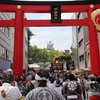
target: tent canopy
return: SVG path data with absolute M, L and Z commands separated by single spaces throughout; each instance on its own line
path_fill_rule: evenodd
M 41 67 L 36 63 L 32 63 L 34 64 L 29 64 L 29 68 L 39 69 L 37 68 Z

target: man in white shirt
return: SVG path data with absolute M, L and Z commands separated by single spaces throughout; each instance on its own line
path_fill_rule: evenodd
M 0 88 L 0 100 L 20 100 L 22 96 L 21 92 L 19 91 L 18 87 L 14 86 L 10 86 L 12 85 L 10 83 L 14 82 L 14 78 L 11 76 L 10 78 L 9 76 L 9 80 L 8 78 L 6 79 L 7 81 L 4 82 Z

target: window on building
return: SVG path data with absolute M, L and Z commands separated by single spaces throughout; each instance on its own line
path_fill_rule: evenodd
M 1 48 L 1 56 L 5 57 L 5 49 L 2 45 Z
M 81 27 L 80 25 L 77 30 L 78 30 L 78 33 L 80 33 Z
M 83 44 L 83 40 L 82 38 L 79 42 L 79 46 L 80 48 Z
M 2 53 L 4 56 L 5 52 L 5 49 L 2 45 Z
M 9 58 L 9 52 L 6 48 L 6 58 Z
M 83 53 L 80 57 L 79 55 L 79 60 L 80 62 L 84 61 L 84 55 Z
M 4 34 L 5 30 L 5 27 L 1 27 L 1 30 Z
M 3 33 L 5 33 L 5 27 L 1 27 L 2 34 Z
M 10 37 L 10 31 L 9 27 L 5 27 L 5 35 L 8 37 Z
M 10 29 L 11 28 L 7 27 L 8 35 L 9 38 L 10 36 Z
M 9 58 L 9 52 L 5 47 L 1 46 L 0 47 L 0 56 L 1 56 L 5 58 Z
M 78 20 L 80 17 L 80 13 L 81 15 L 80 11 L 77 15 Z
M 88 53 L 88 57 L 87 57 L 89 61 L 90 56 L 90 53 Z

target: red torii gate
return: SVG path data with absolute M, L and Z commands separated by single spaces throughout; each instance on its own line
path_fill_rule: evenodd
M 0 12 L 15 12 L 15 18 L 11 20 L 0 20 L 0 27 L 6 27 L 6 26 L 10 27 L 14 27 L 15 29 L 14 49 L 14 58 L 13 62 L 14 68 L 13 66 L 14 75 L 15 75 L 17 71 L 21 76 L 23 72 L 23 27 L 28 27 L 35 26 L 33 27 L 50 26 L 88 26 L 89 30 L 89 35 L 90 53 L 91 69 L 91 73 L 95 74 L 100 75 L 100 57 L 99 50 L 98 39 L 97 32 L 92 22 L 91 18 L 91 14 L 94 9 L 96 9 L 100 8 L 100 4 L 94 4 L 94 7 L 89 4 L 79 4 L 75 5 L 75 3 L 73 4 L 62 3 L 62 5 L 60 1 L 61 7 L 61 12 L 65 13 L 72 12 L 86 12 L 88 13 L 88 17 L 84 19 L 74 19 L 62 20 L 61 23 L 51 23 L 51 20 L 28 20 L 25 18 L 24 17 L 24 13 L 28 12 L 35 13 L 50 13 L 51 9 L 50 4 L 50 2 L 43 3 L 45 2 L 39 3 L 34 2 L 30 5 L 26 4 L 16 5 L 18 4 L 0 4 Z M 59 2 L 54 2 L 54 4 L 57 4 Z

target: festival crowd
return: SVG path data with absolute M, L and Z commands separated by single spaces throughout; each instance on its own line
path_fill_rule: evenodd
M 36 70 L 31 70 L 27 73 L 26 73 L 21 76 L 17 73 L 15 78 L 12 71 L 8 71 L 1 76 L 0 77 L 0 100 L 91 100 L 91 98 L 92 96 L 98 98 L 95 100 L 100 100 L 100 76 L 95 75 L 91 74 L 87 76 L 86 75 L 82 73 L 83 74 L 78 75 L 70 71 L 68 72 L 61 70 L 55 70 L 54 72 L 50 72 L 50 71 L 43 68 L 39 68 L 39 69 L 35 71 Z

